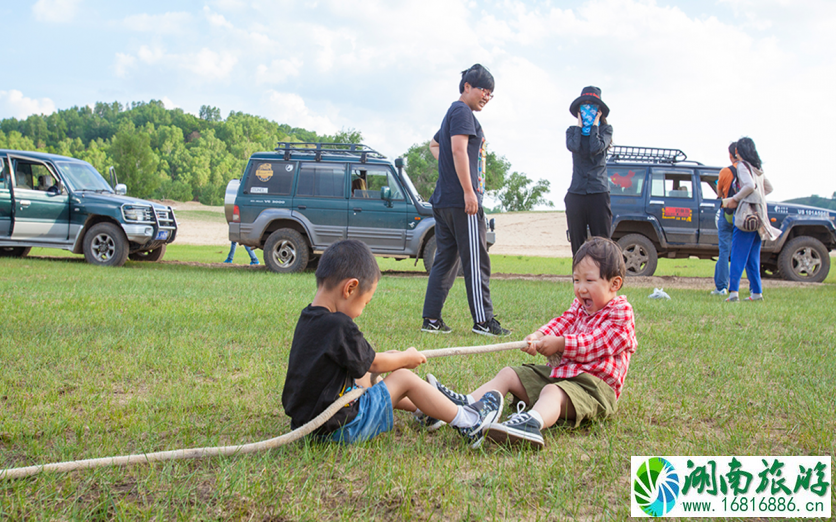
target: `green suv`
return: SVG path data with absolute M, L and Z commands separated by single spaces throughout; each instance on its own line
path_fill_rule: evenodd
M 58 248 L 85 255 L 86 260 L 93 264 L 109 266 L 122 266 L 128 258 L 134 260 L 157 261 L 163 257 L 167 244 L 176 239 L 177 223 L 172 209 L 155 203 L 125 196 L 126 186 L 118 183 L 114 190 L 91 164 L 77 159 L 51 154 L 0 149 L 0 256 L 21 257 L 27 255 L 32 247 Z
M 435 222 L 431 205 L 423 200 L 404 171 L 402 158 L 397 158 L 394 165 L 378 152 L 360 144 L 308 143 L 292 143 L 280 142 L 274 152 L 259 152 L 252 155 L 241 180 L 231 180 L 226 189 L 225 208 L 230 240 L 244 245 L 263 249 L 265 263 L 273 272 L 298 272 L 315 263 L 330 243 L 346 238 L 360 240 L 367 244 L 375 255 L 400 259 L 423 259 L 424 268 L 429 272 L 436 252 Z M 492 229 L 486 234 L 489 247 L 496 239 Z

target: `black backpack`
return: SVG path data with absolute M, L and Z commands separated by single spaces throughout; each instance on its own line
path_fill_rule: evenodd
M 728 191 L 727 197 L 731 197 L 735 195 L 740 189 L 739 184 L 737 170 L 734 165 L 730 165 L 729 168 L 733 175 L 733 178 L 730 184 Z M 733 215 L 735 210 L 736 209 L 725 208 L 724 210 L 726 215 Z

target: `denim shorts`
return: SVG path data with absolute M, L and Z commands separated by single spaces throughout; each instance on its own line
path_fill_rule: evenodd
M 322 436 L 321 439 L 345 444 L 353 444 L 369 440 L 382 433 L 393 430 L 393 407 L 390 395 L 386 384 L 382 381 L 369 388 L 360 398 L 358 414 L 352 421 L 333 432 Z

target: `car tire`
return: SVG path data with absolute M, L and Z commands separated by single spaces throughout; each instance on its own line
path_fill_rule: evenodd
M 630 234 L 621 238 L 618 243 L 622 250 L 626 266 L 628 276 L 652 276 L 656 270 L 658 259 L 657 252 L 653 244 L 646 236 L 639 234 Z
M 136 261 L 140 261 L 155 262 L 160 261 L 163 257 L 167 248 L 165 244 L 157 248 L 150 250 L 134 252 L 129 254 L 129 259 Z
M 0 247 L 0 257 L 24 257 L 28 255 L 31 250 L 31 247 Z
M 778 265 L 780 273 L 786 280 L 801 282 L 814 282 L 819 283 L 824 281 L 828 275 L 830 267 L 830 257 L 827 249 L 818 239 L 807 236 L 799 236 L 785 244 L 778 258 Z
M 304 271 L 308 263 L 310 253 L 308 243 L 300 233 L 293 229 L 283 228 L 271 233 L 264 245 L 264 262 L 271 271 L 281 273 L 292 273 Z
M 116 225 L 106 222 L 101 222 L 90 228 L 84 236 L 83 245 L 83 251 L 87 262 L 95 265 L 106 266 L 114 266 L 118 267 L 124 265 L 129 255 L 128 242 L 122 230 Z
M 429 274 L 433 265 L 437 248 L 437 241 L 435 236 L 432 236 L 427 242 L 424 248 L 423 256 L 423 262 L 425 270 Z M 457 259 L 457 268 L 456 272 L 457 276 L 461 277 L 464 275 L 463 266 L 459 259 Z

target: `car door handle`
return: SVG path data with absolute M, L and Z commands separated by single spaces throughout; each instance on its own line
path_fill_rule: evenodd
M 362 212 L 362 208 L 356 207 L 352 209 L 354 210 L 352 211 L 357 212 Z
M 31 205 L 31 201 L 27 200 L 20 200 L 20 207 L 21 209 L 26 208 Z
M 299 205 L 297 208 L 301 210 L 305 210 L 307 208 L 306 205 Z
M 655 200 L 651 200 L 650 199 L 649 204 L 653 204 L 660 205 L 664 204 L 664 201 Z
M 713 203 L 703 203 L 699 206 L 702 208 L 715 208 L 715 204 Z

